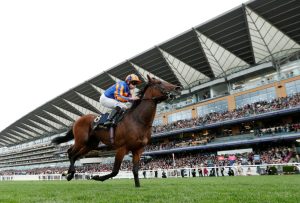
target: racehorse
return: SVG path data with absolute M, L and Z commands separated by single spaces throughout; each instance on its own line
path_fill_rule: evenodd
M 75 121 L 71 129 L 67 132 L 65 136 L 57 137 L 52 140 L 52 143 L 59 144 L 74 139 L 74 144 L 67 151 L 70 162 L 70 165 L 68 170 L 67 179 L 69 181 L 73 179 L 75 172 L 75 167 L 74 165 L 76 160 L 90 151 L 97 149 L 99 142 L 101 142 L 116 149 L 115 162 L 111 173 L 101 176 L 93 176 L 92 179 L 100 181 L 104 181 L 117 175 L 121 166 L 124 156 L 130 152 L 132 153 L 133 171 L 135 186 L 140 188 L 138 173 L 140 162 L 140 158 L 145 146 L 149 143 L 151 137 L 152 125 L 156 112 L 157 104 L 170 98 L 173 98 L 180 93 L 181 87 L 171 84 L 167 82 L 152 78 L 147 75 L 148 81 L 144 89 L 139 92 L 138 95 L 140 99 L 135 101 L 132 105 L 131 108 L 126 111 L 123 119 L 119 122 L 115 128 L 113 142 L 111 142 L 110 133 L 109 129 L 104 129 L 102 128 L 94 130 L 92 128 L 92 124 L 96 116 L 91 114 L 81 116 L 78 120 Z

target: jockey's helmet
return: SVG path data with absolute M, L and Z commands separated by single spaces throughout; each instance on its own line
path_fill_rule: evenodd
M 142 82 L 137 75 L 133 74 L 131 74 L 127 76 L 125 80 L 127 83 L 133 82 L 133 81 L 137 83 L 138 84 L 142 83 Z

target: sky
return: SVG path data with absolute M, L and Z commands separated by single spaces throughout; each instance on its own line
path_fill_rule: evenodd
M 8 1 L 0 1 L 0 121 L 0 132 L 20 118 L 56 97 L 100 73 L 176 36 L 246 2 L 246 0 L 156 0 L 147 1 L 139 0 L 80 1 L 76 0 L 69 1 L 65 0 L 10 0 Z

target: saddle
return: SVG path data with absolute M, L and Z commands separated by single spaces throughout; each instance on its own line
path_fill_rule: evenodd
M 110 117 L 110 113 L 106 113 L 104 114 L 100 113 L 94 120 L 92 128 L 95 130 L 100 129 L 109 129 L 111 127 L 116 127 L 119 122 L 123 119 L 125 112 L 126 111 L 123 111 L 118 114 L 117 113 L 113 119 L 112 123 L 109 125 L 104 124 L 107 122 Z
M 111 116 L 109 113 L 101 114 L 95 118 L 93 124 L 92 123 L 92 128 L 93 130 L 102 129 L 108 130 L 109 128 L 110 140 L 112 146 L 114 143 L 114 129 L 117 125 L 123 118 L 125 113 L 125 111 L 122 111 L 115 115 L 114 116 L 114 117 L 110 125 L 105 124 L 110 117 Z M 113 113 L 112 111 L 111 114 Z

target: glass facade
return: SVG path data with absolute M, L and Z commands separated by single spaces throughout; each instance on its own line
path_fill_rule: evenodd
M 219 101 L 202 106 L 197 107 L 197 113 L 199 117 L 203 117 L 205 115 L 209 113 L 216 112 L 223 112 L 228 110 L 228 104 L 227 100 L 223 100 Z
M 281 79 L 285 79 L 293 77 L 300 75 L 300 60 L 296 60 L 298 61 L 295 61 L 288 63 L 281 67 Z
M 236 108 L 239 108 L 245 106 L 243 105 L 254 103 L 260 101 L 270 101 L 276 98 L 276 96 L 275 87 L 270 87 L 272 88 L 269 88 L 246 94 L 245 94 L 238 96 L 235 97 L 236 104 Z
M 292 96 L 292 95 L 300 92 L 300 80 L 295 80 L 297 81 L 293 81 L 285 84 L 286 92 L 288 96 Z
M 170 123 L 180 120 L 191 119 L 192 117 L 192 110 L 187 110 L 183 111 L 171 114 L 168 117 L 168 123 Z
M 162 117 L 157 117 L 159 118 L 154 119 L 153 124 L 153 126 L 156 126 L 163 125 L 163 121 Z

